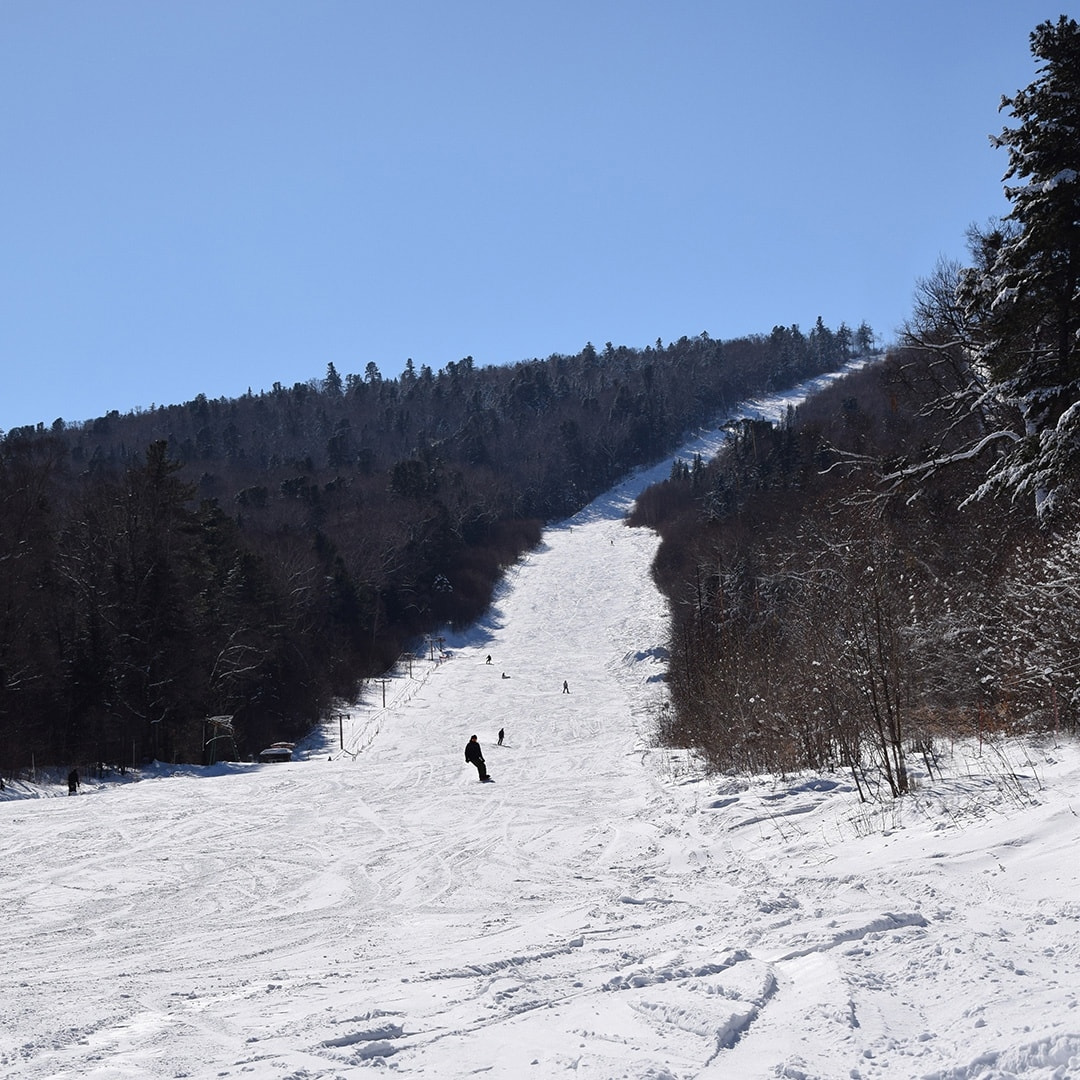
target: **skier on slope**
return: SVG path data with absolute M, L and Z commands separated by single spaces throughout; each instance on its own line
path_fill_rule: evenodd
M 476 735 L 472 735 L 468 743 L 466 744 L 464 753 L 466 762 L 472 763 L 477 768 L 480 782 L 484 782 L 490 779 L 487 772 L 486 767 L 481 748 Z

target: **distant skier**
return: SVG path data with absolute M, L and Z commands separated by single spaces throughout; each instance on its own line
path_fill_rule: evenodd
M 473 764 L 477 768 L 480 782 L 487 782 L 490 778 L 486 769 L 486 765 L 483 757 L 481 748 L 476 735 L 472 735 L 469 741 L 466 745 L 464 753 L 466 761 Z
M 78 789 L 80 785 L 80 781 L 78 773 L 76 769 L 72 769 L 67 778 L 69 796 L 77 794 Z
M 564 680 L 563 684 L 562 693 L 566 694 L 570 693 L 568 685 L 568 682 Z
M 498 733 L 498 737 L 497 744 L 501 746 L 504 742 L 504 729 L 500 728 Z
M 490 665 L 491 663 L 492 665 L 492 656 L 489 654 L 486 659 L 486 664 Z

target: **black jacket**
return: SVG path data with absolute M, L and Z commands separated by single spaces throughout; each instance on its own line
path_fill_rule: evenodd
M 475 742 L 471 740 L 465 745 L 465 761 L 475 764 L 483 764 L 484 760 L 479 742 Z

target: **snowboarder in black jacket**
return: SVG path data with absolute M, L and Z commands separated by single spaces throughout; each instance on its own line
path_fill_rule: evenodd
M 481 748 L 476 735 L 472 735 L 465 747 L 465 760 L 475 765 L 478 771 L 480 781 L 485 783 L 489 778 Z

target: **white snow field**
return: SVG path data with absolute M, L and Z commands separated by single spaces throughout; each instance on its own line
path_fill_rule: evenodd
M 384 683 L 374 683 L 340 728 L 335 720 L 290 763 L 149 771 L 135 784 L 88 783 L 76 798 L 11 798 L 34 792 L 10 785 L 0 806 L 3 936 L 0 1077 L 351 1080 L 387 1073 L 412 1078 L 888 1078 L 950 1080 L 1080 1078 L 1080 751 L 1066 739 L 956 747 L 945 780 L 921 778 L 918 793 L 901 801 L 862 805 L 842 773 L 769 778 L 706 776 L 687 753 L 654 748 L 653 717 L 664 692 L 665 607 L 648 576 L 657 538 L 622 522 L 636 492 L 670 470 L 668 461 L 638 474 L 557 528 L 511 572 L 484 624 L 447 639 L 442 660 L 426 647 Z M 478 734 L 495 783 L 481 785 L 462 748 Z M 757 415 L 777 415 L 806 388 L 751 406 Z M 723 436 L 703 434 L 697 447 L 708 453 Z

